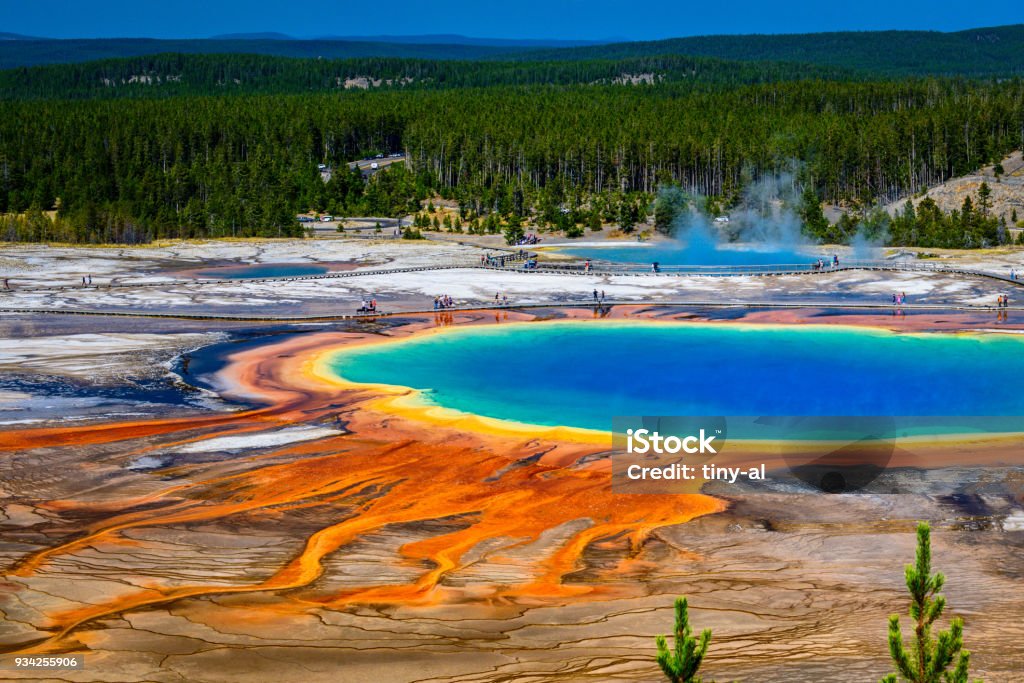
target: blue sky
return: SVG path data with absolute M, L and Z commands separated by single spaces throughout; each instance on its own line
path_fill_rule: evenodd
M 287 0 L 0 0 L 0 31 L 55 37 L 199 37 L 232 32 L 276 31 L 298 36 L 454 33 L 482 37 L 597 39 L 613 38 L 646 39 L 717 33 L 775 33 L 904 28 L 950 30 L 1024 22 L 1021 0 L 990 0 L 984 3 L 948 3 L 932 0 L 789 0 L 648 0 L 644 2 L 607 0 Z

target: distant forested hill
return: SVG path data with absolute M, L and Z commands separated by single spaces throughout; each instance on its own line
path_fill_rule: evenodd
M 75 63 L 97 60 L 167 53 L 204 54 L 219 54 L 230 53 L 276 55 L 289 57 L 337 59 L 360 57 L 402 57 L 428 59 L 478 59 L 510 52 L 509 48 L 480 45 L 400 44 L 330 40 L 228 39 L 184 39 L 176 40 L 127 38 L 123 39 L 12 40 L 0 42 L 0 69 L 47 64 Z
M 853 69 L 876 75 L 898 76 L 907 75 L 1024 75 L 1024 24 L 947 33 L 928 31 L 889 31 L 770 35 L 735 35 L 703 36 L 644 42 L 617 43 L 608 45 L 538 51 L 521 58 L 547 60 L 551 59 L 572 60 L 617 59 L 651 55 L 675 54 L 698 55 L 732 60 L 800 62 Z
M 311 93 L 366 89 L 433 89 L 527 85 L 644 85 L 669 84 L 703 86 L 731 86 L 812 78 L 853 80 L 856 74 L 839 69 L 796 64 L 735 62 L 699 57 L 673 56 L 638 57 L 619 60 L 528 62 L 452 61 L 375 58 L 341 60 L 297 59 L 257 55 L 193 55 L 169 54 L 76 64 L 24 67 L 0 72 L 0 99 L 78 99 L 124 97 L 165 97 L 182 95 Z
M 547 48 L 529 41 L 512 44 L 451 36 L 452 43 L 419 42 L 431 37 L 356 40 L 346 39 L 299 40 L 268 38 L 168 40 L 140 39 L 39 40 L 0 41 L 0 69 L 35 65 L 78 62 L 166 53 L 205 54 L 230 53 L 271 55 L 288 57 L 338 59 L 372 57 L 400 57 L 424 59 L 465 60 L 593 61 L 669 55 L 703 56 L 727 60 L 793 62 L 857 70 L 875 76 L 936 75 L 986 76 L 1024 75 L 1024 24 L 945 33 L 930 31 L 889 31 L 775 35 L 732 35 L 691 37 L 647 42 L 629 42 L 577 47 Z

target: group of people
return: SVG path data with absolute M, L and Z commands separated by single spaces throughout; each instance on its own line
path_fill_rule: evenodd
M 90 275 L 84 276 L 82 278 L 82 285 L 83 287 L 92 285 L 92 281 L 91 274 Z
M 495 293 L 494 301 L 495 305 L 501 304 L 502 305 L 508 305 L 508 299 L 507 294 L 503 294 L 499 292 Z
M 820 258 L 814 263 L 812 265 L 813 270 L 820 271 L 830 267 L 833 268 L 838 268 L 839 264 L 839 259 L 838 255 L 834 254 L 831 259 L 824 258 Z
M 516 242 L 516 245 L 533 245 L 538 244 L 542 241 L 536 234 L 532 233 L 528 233 L 521 238 Z
M 604 289 L 599 292 L 596 288 L 592 292 L 595 303 L 603 303 L 606 297 Z
M 454 299 L 450 296 L 445 294 L 434 297 L 433 306 L 434 310 L 441 310 L 451 308 L 455 306 Z
M 1002 294 L 997 297 L 997 308 L 1008 308 L 1009 303 L 1008 295 Z
M 366 300 L 361 301 L 361 307 L 356 312 L 363 313 L 375 313 L 377 310 L 377 302 L 375 298 L 374 299 Z
M 906 295 L 903 291 L 899 293 L 892 293 L 892 304 L 899 306 L 903 305 L 906 301 Z

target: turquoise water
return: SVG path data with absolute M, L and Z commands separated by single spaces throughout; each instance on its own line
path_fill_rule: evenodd
M 792 265 L 804 265 L 808 267 L 819 258 L 826 259 L 829 255 L 786 249 L 738 249 L 726 247 L 707 249 L 696 249 L 690 246 L 676 243 L 661 243 L 657 245 L 637 245 L 559 248 L 560 252 L 577 258 L 633 264 L 650 264 L 657 261 L 660 265 L 687 266 L 704 266 L 719 265 L 742 266 L 787 264 Z
M 308 264 L 296 264 L 285 263 L 281 264 L 256 264 L 244 266 L 230 266 L 222 268 L 215 268 L 197 272 L 198 276 L 204 278 L 251 279 L 278 277 L 291 277 L 322 274 L 328 272 L 328 268 L 324 266 Z
M 607 430 L 616 415 L 862 415 L 987 416 L 1024 415 L 1024 340 L 1010 335 L 899 334 L 856 328 L 828 326 L 761 326 L 724 324 L 600 323 L 577 322 L 521 324 L 456 329 L 396 343 L 352 348 L 332 360 L 334 372 L 349 381 L 399 385 L 420 389 L 429 402 L 470 413 L 541 425 L 560 425 Z

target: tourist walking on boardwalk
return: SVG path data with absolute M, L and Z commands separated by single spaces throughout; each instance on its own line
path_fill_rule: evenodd
M 599 301 L 598 300 L 598 289 L 597 291 L 596 288 L 593 291 L 593 297 L 595 302 Z
M 5 291 L 6 290 L 10 290 L 11 288 L 9 282 L 9 278 L 4 278 L 3 283 Z
M 600 295 L 600 300 L 602 304 L 605 300 L 605 291 L 603 290 L 601 290 Z

